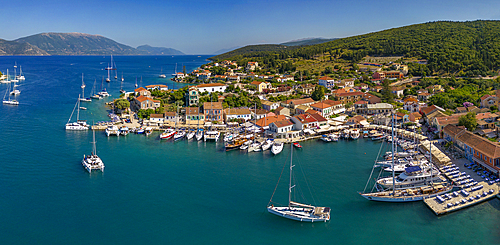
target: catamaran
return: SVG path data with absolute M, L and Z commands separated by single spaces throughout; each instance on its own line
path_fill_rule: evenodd
M 275 206 L 272 204 L 272 196 L 267 207 L 268 212 L 282 217 L 298 221 L 309 222 L 325 222 L 330 220 L 330 207 L 317 207 L 313 205 L 304 204 L 292 201 L 292 191 L 296 185 L 292 185 L 292 175 L 294 165 L 292 164 L 293 152 L 293 147 L 291 146 L 290 172 L 288 202 L 288 206 Z
M 82 164 L 86 170 L 90 173 L 94 170 L 99 170 L 103 172 L 105 167 L 103 162 L 100 158 L 96 153 L 96 147 L 95 132 L 93 129 L 93 140 L 92 145 L 93 143 L 93 149 L 91 155 L 84 155 L 82 160 Z
M 79 97 L 65 127 L 66 127 L 66 130 L 87 130 L 89 129 L 89 125 L 87 124 L 85 120 L 79 120 L 80 102 L 80 95 Z M 70 124 L 70 121 L 75 111 L 75 108 L 77 111 L 77 121 L 75 122 L 71 122 Z

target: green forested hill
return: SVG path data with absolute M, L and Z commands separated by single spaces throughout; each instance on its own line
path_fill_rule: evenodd
M 465 75 L 478 75 L 500 68 L 500 21 L 480 21 L 457 22 L 445 21 L 432 22 L 401 27 L 363 35 L 339 39 L 330 42 L 309 46 L 276 50 L 256 50 L 241 48 L 238 52 L 225 54 L 213 57 L 213 60 L 228 59 L 244 60 L 250 58 L 263 62 L 272 59 L 282 60 L 289 59 L 312 59 L 317 56 L 327 54 L 333 57 L 350 62 L 357 62 L 367 55 L 374 56 L 387 56 L 402 55 L 407 58 L 428 59 L 428 69 L 433 73 L 443 73 Z

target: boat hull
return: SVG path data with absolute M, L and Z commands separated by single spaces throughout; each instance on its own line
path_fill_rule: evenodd
M 421 201 L 426 198 L 432 198 L 449 192 L 453 189 L 451 188 L 447 189 L 440 192 L 425 195 L 403 196 L 397 196 L 385 195 L 381 193 L 360 193 L 360 195 L 366 199 L 371 201 L 386 202 L 393 202 L 397 203 L 406 202 L 410 202 Z M 392 191 L 388 191 L 387 193 L 391 192 Z
M 311 214 L 312 210 L 311 208 L 286 207 L 280 207 L 268 206 L 267 209 L 269 213 L 282 217 L 293 220 L 304 222 L 324 222 L 329 221 L 330 217 L 329 213 L 327 216 L 322 217 Z

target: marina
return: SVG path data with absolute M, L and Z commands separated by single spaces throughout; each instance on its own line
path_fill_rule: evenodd
M 293 239 L 295 244 L 322 243 L 333 240 L 341 240 L 351 244 L 407 243 L 414 244 L 429 240 L 428 244 L 456 243 L 495 244 L 496 236 L 489 235 L 499 224 L 500 200 L 488 198 L 472 207 L 438 217 L 423 202 L 401 203 L 369 202 L 356 192 L 362 190 L 382 143 L 369 138 L 345 139 L 327 143 L 320 140 L 322 134 L 289 139 L 275 139 L 275 143 L 286 142 L 280 153 L 275 155 L 271 151 L 274 146 L 265 151 L 248 153 L 240 150 L 225 151 L 223 139 L 228 129 L 222 129 L 218 142 L 196 140 L 160 141 L 159 136 L 165 129 L 152 126 L 153 131 L 149 137 L 140 134 L 130 133 L 126 136 L 106 137 L 105 132 L 109 119 L 105 103 L 119 96 L 120 84 L 112 82 L 103 86 L 112 95 L 84 105 L 88 109 L 80 112 L 80 118 L 94 123 L 98 155 L 106 164 L 106 172 L 94 171 L 90 175 L 82 165 L 82 154 L 89 154 L 92 140 L 92 131 L 66 131 L 64 127 L 81 91 L 81 72 L 91 81 L 102 73 L 102 66 L 94 75 L 90 67 L 72 71 L 71 63 L 91 64 L 109 61 L 109 57 L 22 57 L 23 72 L 28 79 L 23 85 L 22 102 L 38 106 L 1 107 L 0 136 L 10 143 L 1 145 L 0 158 L 4 164 L 0 193 L 6 197 L 0 201 L 3 208 L 0 234 L 6 244 L 64 244 L 70 242 L 76 244 L 138 244 L 143 243 L 158 244 L 173 238 L 176 244 L 223 243 L 256 244 L 288 244 L 287 239 Z M 290 157 L 290 143 L 299 141 L 302 149 L 294 149 L 294 162 L 300 162 L 306 173 L 317 204 L 330 208 L 331 218 L 329 222 L 295 222 L 267 213 L 266 204 L 280 176 L 283 165 Z M 124 72 L 124 89 L 134 88 L 134 77 L 142 74 L 156 57 L 112 57 L 129 61 L 119 63 Z M 288 186 L 278 186 L 276 201 L 287 200 Z M 380 236 L 381 225 L 394 227 L 392 236 Z M 116 124 L 117 127 L 140 128 L 138 120 L 132 119 L 130 123 Z M 441 155 L 435 153 L 435 162 L 440 170 L 447 165 L 436 160 Z M 88 227 L 94 227 L 107 233 L 88 233 Z M 179 219 L 178 212 L 173 210 L 192 210 Z M 35 67 L 40 59 L 47 59 L 46 66 Z M 52 78 L 47 80 L 32 79 L 33 75 Z M 139 67 L 130 73 L 129 62 Z M 43 82 L 48 89 L 33 89 Z M 159 69 L 150 69 L 155 79 Z M 370 130 L 388 133 L 379 127 Z M 481 184 L 485 192 L 492 186 Z M 61 67 L 61 71 L 54 75 L 55 67 Z M 198 236 L 192 236 L 193 228 L 197 230 Z M 44 161 L 33 161 L 35 155 Z M 196 124 L 184 128 L 197 129 Z M 200 126 L 206 131 L 210 131 L 209 127 Z M 188 61 L 170 61 L 175 64 Z M 83 211 L 91 206 L 92 212 Z M 300 167 L 293 170 L 301 174 Z M 11 67 L 12 58 L 6 61 Z M 212 220 L 217 220 L 218 225 L 214 226 Z M 464 172 L 463 165 L 456 164 Z M 31 129 L 23 132 L 22 127 Z M 473 232 L 469 227 L 477 227 Z M 164 70 L 167 75 L 173 72 Z

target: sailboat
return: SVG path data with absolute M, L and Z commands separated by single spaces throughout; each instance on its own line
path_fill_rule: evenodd
M 118 77 L 117 76 L 117 72 L 116 63 L 114 63 L 115 76 L 114 77 L 115 81 Z
M 433 182 L 433 175 L 432 171 L 434 167 L 430 163 L 430 183 L 426 185 L 419 185 L 421 186 L 414 185 L 401 188 L 401 183 L 397 183 L 404 179 L 399 176 L 396 179 L 395 172 L 395 148 L 396 140 L 391 141 L 392 153 L 392 164 L 391 168 L 392 172 L 392 178 L 384 178 L 378 180 L 374 187 L 377 187 L 381 180 L 388 182 L 392 179 L 392 186 L 386 190 L 369 193 L 358 193 L 363 197 L 371 201 L 390 202 L 407 202 L 420 201 L 426 198 L 434 197 L 438 195 L 452 191 L 452 186 L 447 184 L 446 182 L 436 183 Z M 411 166 L 406 169 L 402 176 L 407 172 L 416 172 L 421 167 L 417 166 Z M 392 120 L 392 129 L 391 136 L 394 138 L 394 114 Z M 429 159 L 433 159 L 431 155 Z M 387 186 L 382 185 L 382 186 L 387 188 Z M 424 177 L 417 177 L 420 178 Z
M 79 120 L 80 102 L 80 95 L 79 97 L 72 112 L 68 121 L 65 127 L 66 127 L 66 130 L 88 130 L 89 126 L 86 122 L 85 120 Z M 76 122 L 72 122 L 70 123 L 72 117 L 75 111 L 75 108 L 77 111 L 77 120 Z
M 16 79 L 19 80 L 25 80 L 25 78 L 23 74 L 22 73 L 22 68 L 20 65 L 20 74 L 16 76 Z
M 91 98 L 94 99 L 102 99 L 102 97 L 97 94 L 96 91 L 96 81 L 95 79 L 91 93 Z
M 175 68 L 175 73 L 173 74 L 171 75 L 175 77 L 177 76 L 177 62 Z
M 161 67 L 161 71 L 159 77 L 160 78 L 166 78 L 166 76 L 167 75 L 163 74 L 162 69 Z
M 14 105 L 19 105 L 19 102 L 17 100 L 13 99 L 10 98 L 11 93 L 10 95 L 9 91 L 10 93 L 10 84 L 9 84 L 3 98 L 3 104 Z M 8 98 L 7 96 L 8 94 Z
M 135 87 L 137 88 L 138 87 L 137 80 L 137 76 L 136 78 Z
M 122 73 L 121 79 L 122 83 L 124 80 L 123 75 L 123 71 Z
M 291 146 L 290 172 L 288 202 L 288 206 L 275 206 L 272 204 L 272 196 L 267 207 L 268 212 L 282 217 L 298 221 L 309 222 L 325 222 L 330 220 L 330 207 L 317 207 L 312 205 L 304 204 L 292 201 L 292 191 L 296 185 L 292 185 L 293 169 L 294 165 L 292 164 L 293 152 L 293 146 Z
M 123 74 L 122 77 L 120 88 L 120 93 L 122 93 L 122 94 L 126 92 L 123 88 Z
M 97 156 L 96 151 L 96 147 L 95 132 L 93 129 L 93 140 L 92 145 L 93 143 L 93 149 L 91 155 L 84 155 L 82 160 L 82 164 L 86 170 L 90 173 L 94 170 L 99 170 L 103 172 L 105 167 L 103 162 L 99 156 Z
M 84 90 L 86 86 L 84 82 L 84 76 L 82 72 L 82 86 L 81 84 L 82 92 L 82 98 L 80 98 L 80 101 L 87 102 L 91 102 L 91 98 L 85 98 L 84 95 Z

